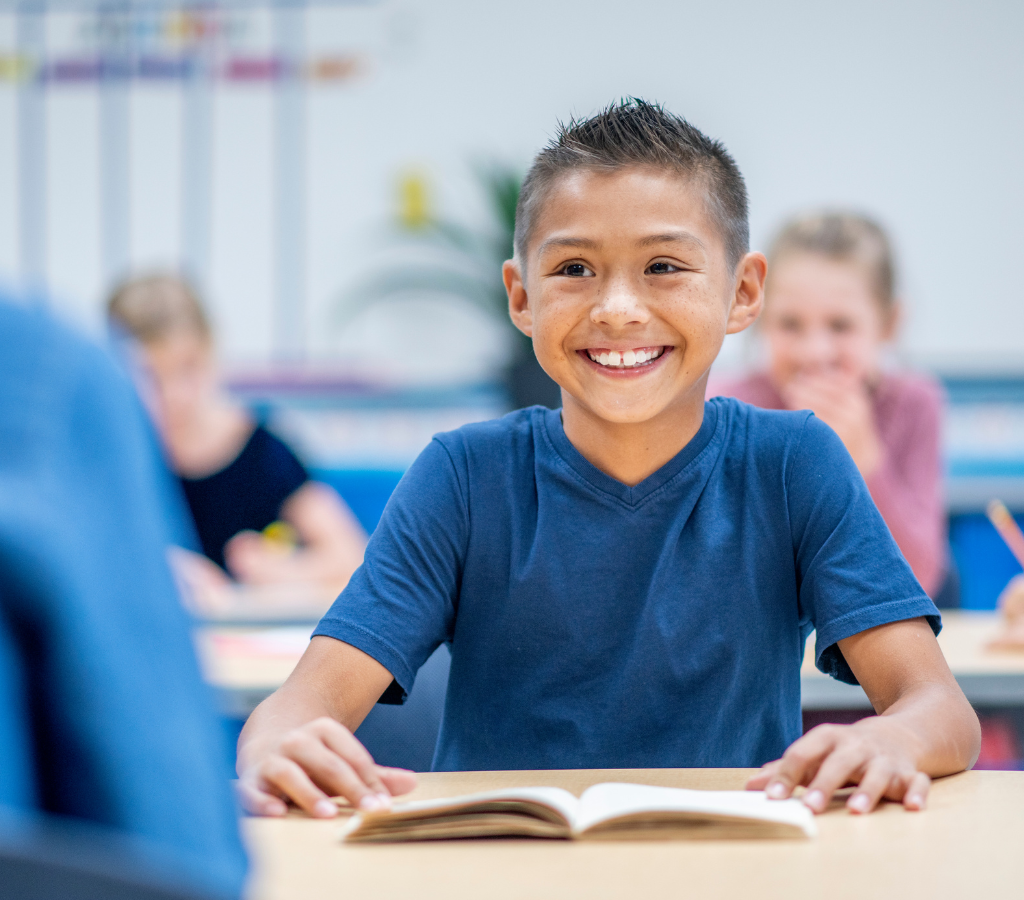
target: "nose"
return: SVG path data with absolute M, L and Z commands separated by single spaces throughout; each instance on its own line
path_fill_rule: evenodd
M 807 331 L 800 342 L 798 349 L 801 365 L 808 370 L 818 370 L 828 368 L 835 364 L 836 354 L 835 343 L 827 329 L 821 328 L 812 328 Z
M 617 278 L 608 280 L 591 310 L 590 318 L 593 323 L 617 329 L 636 324 L 645 324 L 650 320 L 650 314 L 634 285 L 624 278 Z

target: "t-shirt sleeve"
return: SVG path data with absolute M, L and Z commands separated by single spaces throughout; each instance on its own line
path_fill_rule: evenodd
M 808 413 L 797 448 L 787 472 L 786 487 L 798 580 L 801 617 L 811 622 L 816 630 L 816 664 L 822 672 L 854 685 L 858 682 L 838 647 L 838 641 L 878 625 L 924 616 L 936 634 L 942 626 L 938 610 L 926 595 L 892 537 L 852 459 L 836 434 L 820 420 Z
M 273 495 L 278 516 L 282 507 L 289 497 L 309 480 L 309 474 L 290 447 L 275 435 L 265 430 L 265 444 L 262 455 L 261 468 L 261 478 L 266 490 Z
M 469 532 L 467 494 L 449 449 L 435 437 L 403 477 L 389 501 L 380 522 L 369 541 L 362 565 L 313 632 L 346 642 L 373 657 L 387 669 L 406 693 L 411 689 L 417 670 L 440 644 L 451 639 Z

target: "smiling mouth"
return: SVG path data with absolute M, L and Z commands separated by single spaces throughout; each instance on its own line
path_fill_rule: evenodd
M 601 348 L 589 348 L 583 351 L 590 360 L 602 367 L 614 370 L 626 370 L 643 368 L 651 365 L 665 353 L 670 348 L 666 346 L 632 348 L 624 351 L 612 350 Z

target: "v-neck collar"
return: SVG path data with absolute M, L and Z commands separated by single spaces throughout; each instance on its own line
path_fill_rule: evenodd
M 700 429 L 676 456 L 637 485 L 629 486 L 606 474 L 589 462 L 569 440 L 565 434 L 561 418 L 561 410 L 543 410 L 544 431 L 554 451 L 579 477 L 597 491 L 610 496 L 630 507 L 638 506 L 682 473 L 698 459 L 716 436 L 722 419 L 716 402 L 705 402 L 703 419 Z

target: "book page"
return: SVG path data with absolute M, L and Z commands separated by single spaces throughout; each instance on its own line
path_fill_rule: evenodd
M 619 783 L 605 783 L 590 787 L 580 798 L 573 834 L 580 834 L 588 829 L 619 819 L 642 819 L 643 814 L 651 814 L 653 818 L 663 819 L 661 814 L 688 813 L 694 818 L 730 819 L 740 823 L 758 822 L 786 826 L 809 837 L 817 833 L 813 813 L 799 800 L 769 800 L 761 791 L 708 791 Z
M 429 800 L 417 801 L 395 805 L 388 811 L 357 814 L 343 831 L 343 838 L 348 841 L 393 840 L 407 840 L 496 835 L 531 835 L 539 837 L 568 837 L 578 808 L 578 799 L 564 789 L 549 787 L 525 787 Z
M 390 811 L 381 814 L 391 816 L 400 815 L 404 818 L 421 817 L 424 813 L 435 814 L 442 814 L 499 801 L 509 801 L 543 806 L 555 811 L 567 824 L 572 824 L 575 818 L 579 801 L 574 795 L 564 789 L 552 787 L 521 787 L 471 794 L 448 798 L 443 798 L 395 804 Z

